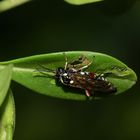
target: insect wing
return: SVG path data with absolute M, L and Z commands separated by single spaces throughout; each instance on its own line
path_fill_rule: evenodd
M 82 55 L 80 56 L 76 59 L 70 62 L 68 62 L 67 69 L 73 69 L 78 70 L 84 66 L 89 65 L 91 62 L 88 60 L 86 56 Z
M 78 73 L 72 74 L 71 77 L 71 81 L 74 81 L 72 82 L 71 82 L 70 86 L 73 87 L 79 88 L 87 90 L 91 92 L 100 92 L 98 93 L 102 94 L 106 93 L 109 94 L 113 93 L 117 91 L 116 87 L 115 87 L 108 81 L 103 77 L 94 78 L 97 77 L 94 75 L 96 75 L 95 73 L 91 73 L 83 75 L 80 74 L 80 72 Z
M 94 82 L 93 78 L 92 78 L 88 75 L 82 75 L 79 73 L 74 73 L 76 74 L 72 74 L 71 77 L 71 81 L 74 81 L 70 83 L 70 86 L 73 87 L 84 89 L 92 90 L 93 86 L 94 86 Z
M 94 85 L 93 89 L 96 93 L 96 91 L 102 93 L 108 93 L 108 94 L 116 92 L 117 88 L 116 90 L 116 87 L 115 87 L 108 81 L 102 79 L 98 80 L 100 79 L 96 79 L 95 81 L 94 79 Z

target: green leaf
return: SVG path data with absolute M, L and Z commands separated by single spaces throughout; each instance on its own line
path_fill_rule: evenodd
M 1 66 L 0 73 L 0 106 L 1 106 L 5 98 L 10 85 L 12 74 L 12 65 L 10 64 L 11 65 Z
M 39 93 L 55 97 L 66 99 L 85 100 L 86 98 L 85 94 L 84 93 L 80 91 L 76 91 L 71 88 L 65 86 L 65 88 L 56 84 L 54 74 L 52 77 L 49 72 L 45 72 L 47 76 L 41 76 L 37 69 L 38 66 L 41 65 L 54 70 L 59 67 L 64 67 L 65 63 L 65 58 L 63 52 L 58 52 L 60 53 L 54 53 L 39 55 L 22 58 L 6 62 L 1 62 L 0 64 L 14 64 L 12 79 L 26 87 L 27 87 Z M 88 60 L 93 61 L 89 68 L 85 71 L 89 71 L 99 73 L 104 73 L 109 72 L 114 73 L 110 75 L 106 78 L 117 88 L 117 92 L 113 95 L 116 95 L 123 92 L 133 86 L 136 82 L 137 78 L 135 72 L 128 67 L 123 63 L 116 59 L 110 56 L 103 54 L 94 52 L 80 51 L 75 51 L 71 52 L 67 52 L 65 53 L 69 61 L 73 60 L 81 55 L 85 55 L 88 59 Z
M 103 1 L 104 0 L 63 0 L 69 3 L 70 4 L 76 5 L 80 5 L 92 3 Z
M 9 90 L 6 98 L 3 104 L 0 108 L 0 140 L 12 140 L 13 136 L 14 129 L 15 123 L 15 108 L 14 101 L 13 97 L 12 92 L 13 91 Z
M 3 12 L 10 9 L 25 3 L 30 1 L 32 0 L 1 0 L 0 3 L 0 12 Z

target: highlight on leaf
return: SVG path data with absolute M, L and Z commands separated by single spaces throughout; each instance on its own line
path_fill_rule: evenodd
M 92 3 L 103 1 L 104 0 L 63 0 L 66 2 L 70 4 L 76 5 L 80 5 Z
M 0 106 L 1 106 L 6 96 L 11 82 L 12 72 L 13 65 L 11 64 L 7 64 L 9 65 L 2 66 L 4 65 L 0 66 Z
M 0 12 L 3 12 L 7 10 L 11 9 L 15 7 L 23 4 L 32 0 L 1 0 L 0 3 Z
M 11 140 L 13 139 L 13 135 L 15 126 L 15 107 L 13 95 L 11 90 L 9 89 L 5 100 L 4 101 L 1 107 L 0 108 L 0 140 Z

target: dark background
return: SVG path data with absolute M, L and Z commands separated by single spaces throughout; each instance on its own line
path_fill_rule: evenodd
M 62 51 L 79 50 L 85 50 L 105 53 L 113 56 L 119 59 L 125 63 L 136 72 L 139 78 L 140 67 L 139 63 L 140 47 L 140 1 L 130 0 L 105 0 L 105 2 L 80 6 L 73 6 L 59 0 L 47 1 L 36 1 L 28 3 L 16 8 L 0 14 L 0 61 L 3 61 L 36 54 Z M 126 139 L 129 140 L 140 139 L 140 90 L 138 82 L 134 87 L 122 94 L 115 96 L 92 102 L 86 102 L 63 100 L 49 97 L 38 94 L 13 82 L 12 85 L 12 89 L 14 94 L 16 107 L 16 126 L 14 140 L 73 140 L 79 139 L 96 140 L 105 139 L 122 140 Z

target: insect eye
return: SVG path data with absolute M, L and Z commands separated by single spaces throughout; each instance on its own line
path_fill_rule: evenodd
M 62 77 L 63 81 L 65 84 L 69 84 L 70 83 L 70 79 L 66 77 Z

